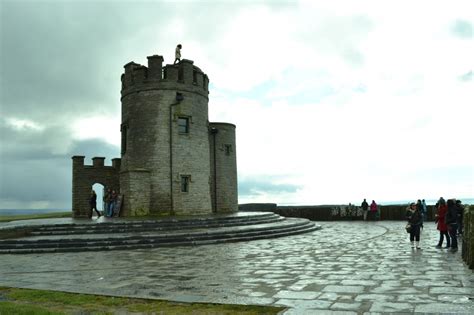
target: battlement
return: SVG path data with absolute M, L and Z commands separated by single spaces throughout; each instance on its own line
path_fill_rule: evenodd
M 163 88 L 188 88 L 202 92 L 208 92 L 209 79 L 205 73 L 199 68 L 193 65 L 193 60 L 184 59 L 177 64 L 168 64 L 163 66 L 164 57 L 157 55 L 147 56 L 148 62 L 148 67 L 132 62 L 127 63 L 124 67 L 125 70 L 121 77 L 122 85 L 122 96 L 132 89 Z
M 84 162 L 85 156 L 72 156 L 73 164 L 73 168 L 93 167 L 94 168 L 113 168 L 117 170 L 120 170 L 121 164 L 121 160 L 120 158 L 116 158 L 112 159 L 112 166 L 106 166 L 104 165 L 105 157 L 93 157 L 92 160 L 92 165 L 85 165 Z

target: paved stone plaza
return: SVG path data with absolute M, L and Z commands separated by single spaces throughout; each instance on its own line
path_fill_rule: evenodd
M 290 307 L 284 314 L 344 313 L 344 314 L 393 312 L 398 313 L 474 313 L 474 275 L 462 262 L 460 252 L 452 253 L 435 248 L 438 236 L 434 222 L 427 222 L 422 235 L 422 250 L 411 250 L 404 228 L 405 223 L 392 221 L 370 222 L 322 222 L 322 229 L 308 234 L 274 239 L 194 247 L 161 248 L 150 250 L 90 252 L 55 254 L 0 255 L 0 286 L 6 286 L 170 300 L 174 301 L 274 305 Z

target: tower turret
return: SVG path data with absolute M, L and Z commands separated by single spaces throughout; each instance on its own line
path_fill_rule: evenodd
M 148 67 L 131 62 L 124 66 L 125 71 L 122 77 L 122 126 L 121 194 L 124 193 L 123 215 L 136 215 L 148 213 L 203 214 L 211 212 L 210 181 L 210 168 L 208 130 L 208 78 L 198 67 L 193 65 L 193 61 L 184 59 L 177 65 L 162 65 L 163 57 L 154 55 L 148 57 Z M 148 198 L 149 203 L 144 203 L 143 198 Z

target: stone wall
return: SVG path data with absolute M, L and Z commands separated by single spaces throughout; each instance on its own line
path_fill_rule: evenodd
M 212 213 L 210 190 L 210 172 L 208 114 L 208 78 L 199 68 L 194 66 L 192 61 L 184 59 L 179 64 L 162 66 L 163 57 L 151 56 L 147 67 L 132 62 L 126 65 L 122 80 L 122 171 L 140 169 L 149 171 L 150 193 L 149 212 L 153 214 L 163 213 L 185 215 Z M 181 191 L 182 176 L 189 176 L 189 191 Z M 182 132 L 179 127 L 180 117 L 188 120 L 188 132 Z M 125 213 L 131 213 L 135 211 L 132 204 L 126 202 L 124 206 Z M 130 200 L 140 200 L 139 196 L 128 196 Z M 130 189 L 123 195 L 139 193 Z
M 211 196 L 213 212 L 220 213 L 229 213 L 237 211 L 238 203 L 237 173 L 236 156 L 235 125 L 226 123 L 213 123 L 210 123 L 209 143 L 210 147 L 211 184 Z
M 123 195 L 121 216 L 142 216 L 150 214 L 150 192 L 151 188 L 150 177 L 150 170 L 135 169 L 122 172 L 120 174 L 121 192 Z
M 464 212 L 463 222 L 462 247 L 462 255 L 463 259 L 469 267 L 470 269 L 474 269 L 474 206 L 466 206 Z
M 363 216 L 362 210 L 357 206 L 340 205 L 302 206 L 278 206 L 275 204 L 261 204 L 256 203 L 252 204 L 245 204 L 239 205 L 239 211 L 270 211 L 286 217 L 293 217 L 306 218 L 311 220 L 320 221 L 345 220 L 362 220 Z M 390 205 L 386 206 L 380 205 L 377 219 L 384 220 L 405 220 L 406 205 Z M 430 221 L 434 220 L 434 207 L 428 205 L 427 214 L 427 220 Z M 369 215 L 369 219 L 372 219 Z
M 213 212 L 237 212 L 237 179 L 235 137 L 235 125 L 224 123 L 208 123 L 209 79 L 191 60 L 184 59 L 177 64 L 163 65 L 163 56 L 148 56 L 148 67 L 132 62 L 126 64 L 121 79 L 122 84 L 121 93 L 122 114 L 121 133 L 121 151 L 122 159 L 117 161 L 119 167 L 104 167 L 102 158 L 94 158 L 94 166 L 83 166 L 84 156 L 73 156 L 73 208 L 76 216 L 85 216 L 88 206 L 88 197 L 92 183 L 101 183 L 107 188 L 118 190 L 123 197 L 121 216 L 135 216 L 153 214 L 189 215 L 211 214 Z M 215 147 L 210 148 L 210 137 L 214 141 Z M 212 129 L 219 131 L 213 136 L 209 134 Z M 213 163 L 213 171 L 211 175 L 211 163 Z
M 104 162 L 105 158 L 101 157 L 93 157 L 93 165 L 84 165 L 85 156 L 73 156 L 72 193 L 72 209 L 74 217 L 88 217 L 90 208 L 89 201 L 91 194 L 92 186 L 97 183 L 102 184 L 105 189 L 120 190 L 120 181 L 119 177 L 120 167 L 120 159 L 112 159 L 112 166 L 104 166 Z M 103 201 L 97 200 L 98 204 Z

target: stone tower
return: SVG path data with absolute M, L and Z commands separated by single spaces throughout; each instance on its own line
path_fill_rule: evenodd
M 108 170 L 115 178 L 119 178 L 119 187 L 114 187 L 123 195 L 122 216 L 135 216 L 164 213 L 169 214 L 190 215 L 237 212 L 237 178 L 235 140 L 235 125 L 224 123 L 208 123 L 209 81 L 207 75 L 193 65 L 193 61 L 184 59 L 179 64 L 163 66 L 163 56 L 148 56 L 148 67 L 131 62 L 124 66 L 125 70 L 122 76 L 121 101 L 122 105 L 121 142 L 121 160 L 117 159 L 115 167 Z M 92 168 L 83 164 L 84 157 L 76 155 L 73 159 L 73 210 L 76 216 L 84 216 L 81 209 L 86 206 L 74 197 L 86 195 L 90 192 L 91 182 L 108 183 L 99 173 L 84 182 L 84 170 L 91 172 Z

